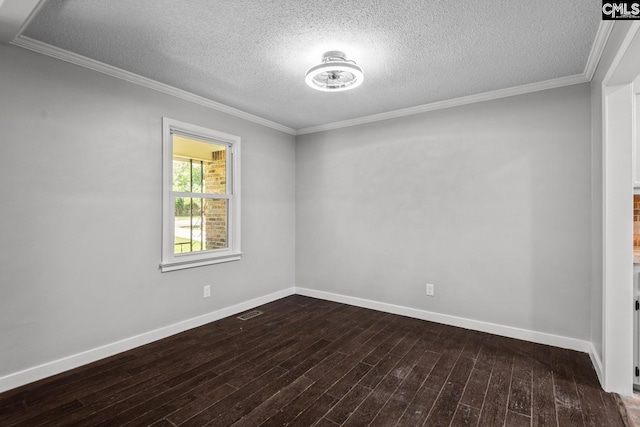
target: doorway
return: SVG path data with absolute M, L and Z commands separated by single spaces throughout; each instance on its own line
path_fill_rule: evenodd
M 640 23 L 634 22 L 629 29 L 602 83 L 603 105 L 603 235 L 603 284 L 602 307 L 603 311 L 602 350 L 603 388 L 624 395 L 632 395 L 634 378 L 633 313 L 634 298 L 633 281 L 633 219 L 632 215 L 634 174 L 635 103 L 636 91 L 640 91 Z

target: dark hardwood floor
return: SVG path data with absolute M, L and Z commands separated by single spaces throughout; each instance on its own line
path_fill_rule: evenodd
M 587 354 L 551 347 L 300 296 L 291 296 L 257 308 L 265 313 L 246 322 L 230 317 L 0 395 L 0 426 L 48 426 L 282 426 L 396 426 L 624 426 L 613 396 L 601 390 Z

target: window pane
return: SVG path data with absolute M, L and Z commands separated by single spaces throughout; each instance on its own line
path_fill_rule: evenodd
M 204 199 L 198 198 L 175 198 L 175 219 L 174 224 L 175 230 L 174 253 L 186 253 L 217 249 L 223 249 L 228 247 L 227 239 L 228 231 L 228 209 L 227 200 Z
M 225 194 L 227 173 L 226 162 L 226 145 L 205 142 L 174 135 L 173 140 L 173 191 L 221 194 Z
M 203 167 L 200 162 L 189 159 L 174 158 L 173 163 L 173 191 L 190 192 L 199 192 L 199 190 L 202 186 L 201 184 L 203 177 L 202 171 Z

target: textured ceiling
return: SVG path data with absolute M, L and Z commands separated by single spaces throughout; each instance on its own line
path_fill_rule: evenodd
M 600 23 L 600 0 L 547 0 L 525 1 L 501 0 L 331 0 L 317 1 L 295 0 L 48 0 L 23 32 L 26 36 L 172 86 L 295 129 L 314 126 L 583 73 Z M 364 69 L 364 84 L 351 92 L 323 93 L 307 87 L 304 82 L 305 71 L 320 61 L 323 51 L 343 50 Z

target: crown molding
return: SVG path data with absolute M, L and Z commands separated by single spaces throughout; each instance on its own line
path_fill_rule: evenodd
M 301 135 L 336 129 L 418 114 L 448 108 L 508 97 L 518 95 L 576 84 L 588 82 L 592 79 L 614 25 L 614 21 L 601 21 L 583 73 L 575 75 L 539 82 L 468 96 L 426 104 L 358 118 L 298 129 L 295 135 Z
M 447 100 L 392 111 L 368 116 L 316 126 L 298 129 L 295 135 L 301 135 L 330 130 L 353 126 L 412 115 L 487 101 L 529 93 L 587 82 L 590 81 L 582 74 L 570 76 L 539 82 L 503 89 Z
M 588 81 L 592 79 L 604 50 L 607 41 L 613 29 L 614 23 L 616 21 L 608 20 L 606 21 L 602 20 L 600 25 L 586 64 L 584 74 Z
M 602 21 L 599 27 L 583 73 L 554 79 L 452 99 L 336 122 L 303 128 L 297 130 L 191 93 L 156 81 L 53 46 L 21 35 L 14 39 L 11 44 L 65 61 L 170 95 L 182 99 L 268 127 L 295 136 L 354 126 L 460 106 L 576 84 L 588 82 L 592 79 L 609 36 L 613 28 L 613 21 Z
M 296 134 L 296 130 L 280 124 L 228 106 L 194 94 L 121 69 L 68 51 L 21 35 L 11 42 L 11 44 L 20 47 L 58 59 L 96 71 L 114 77 L 164 93 L 208 108 L 234 116 L 292 135 Z

